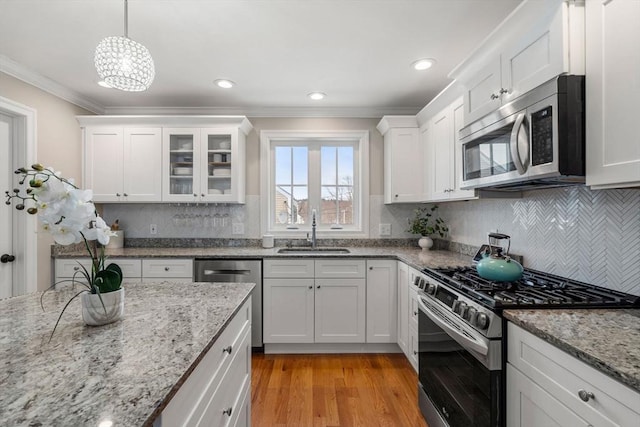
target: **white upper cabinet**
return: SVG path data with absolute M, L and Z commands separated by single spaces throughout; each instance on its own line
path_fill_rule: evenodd
M 160 128 L 126 128 L 121 126 L 105 127 L 88 126 L 83 129 L 84 166 L 84 178 L 83 187 L 93 190 L 93 201 L 98 202 L 161 202 L 161 170 L 160 166 L 162 155 L 161 132 Z
M 595 189 L 640 186 L 640 137 L 636 126 L 640 111 L 638 100 L 640 96 L 640 28 L 638 24 L 640 17 L 640 2 L 625 0 L 587 1 L 586 16 L 587 77 L 585 82 L 586 88 L 586 157 L 587 161 L 586 176 L 586 184 Z
M 424 166 L 422 162 L 424 153 L 415 116 L 384 116 L 377 126 L 384 139 L 384 203 L 403 203 L 424 201 L 425 197 L 423 183 Z
M 576 74 L 584 74 L 584 4 L 578 1 L 560 0 L 530 0 L 522 3 L 512 14 L 508 16 L 471 56 L 450 73 L 450 77 L 458 79 L 464 85 L 464 123 L 468 124 L 482 117 L 545 82 L 563 73 Z
M 430 202 L 473 199 L 477 197 L 475 190 L 460 190 L 462 178 L 462 149 L 459 143 L 459 131 L 463 125 L 463 100 L 461 96 L 453 97 L 461 92 L 460 88 L 454 84 L 446 89 L 417 115 L 418 120 L 422 125 L 420 129 L 420 136 L 425 148 L 426 155 L 424 161 L 426 200 Z
M 84 148 L 84 187 L 93 189 L 95 202 L 204 202 L 245 203 L 245 140 L 253 125 L 244 116 L 77 116 L 83 130 Z

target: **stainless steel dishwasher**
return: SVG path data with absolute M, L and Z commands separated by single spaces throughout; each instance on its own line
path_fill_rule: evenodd
M 196 258 L 194 264 L 194 281 L 199 282 L 252 283 L 256 284 L 252 294 L 252 347 L 263 347 L 262 314 L 262 260 L 230 259 L 200 259 Z

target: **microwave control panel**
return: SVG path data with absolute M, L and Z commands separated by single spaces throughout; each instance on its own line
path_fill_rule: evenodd
M 549 106 L 531 114 L 531 151 L 532 165 L 534 166 L 553 162 L 553 116 L 552 107 Z

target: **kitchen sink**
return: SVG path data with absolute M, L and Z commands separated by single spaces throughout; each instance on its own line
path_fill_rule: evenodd
M 283 254 L 297 254 L 304 253 L 315 254 L 313 253 L 322 254 L 346 254 L 350 253 L 350 250 L 346 248 L 326 247 L 313 248 L 309 247 L 295 247 L 293 248 L 282 248 L 278 250 L 278 253 Z

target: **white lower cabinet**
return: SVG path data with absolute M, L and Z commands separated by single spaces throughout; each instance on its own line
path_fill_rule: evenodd
M 609 427 L 638 427 L 640 423 L 640 393 L 609 377 L 567 353 L 513 324 L 508 323 L 507 404 L 507 426 L 512 427 L 586 426 Z
M 251 299 L 249 298 L 233 318 L 213 345 L 169 402 L 159 417 L 154 422 L 154 427 L 195 426 L 250 427 L 251 359 Z
M 418 371 L 419 349 L 418 322 L 418 315 L 419 311 L 418 304 L 418 293 L 415 286 L 410 285 L 409 290 L 409 327 L 408 348 L 406 354 L 409 360 L 416 371 Z M 412 275 L 410 270 L 410 272 L 410 278 Z
M 398 310 L 398 299 L 397 282 L 398 278 L 397 267 L 398 262 L 394 260 L 368 260 L 366 263 L 367 268 L 366 283 L 366 342 L 371 343 L 394 343 L 398 342 L 397 334 Z
M 62 286 L 69 284 L 73 281 L 83 283 L 87 283 L 82 273 L 83 267 L 91 275 L 91 259 L 87 257 L 81 258 L 70 258 L 66 259 L 60 258 L 56 259 L 54 263 L 54 284 Z M 107 258 L 106 265 L 113 263 L 117 264 L 121 268 L 123 275 L 123 283 L 139 283 L 142 279 L 142 275 L 141 260 L 133 258 Z
M 193 259 L 179 258 L 149 258 L 142 260 L 142 280 L 146 282 L 175 281 L 187 281 L 191 282 L 193 279 Z
M 332 259 L 279 259 L 265 259 L 263 264 L 264 344 L 277 344 L 342 343 L 349 344 L 368 343 L 396 344 L 397 340 L 397 327 L 398 317 L 396 260 Z M 291 271 L 296 271 L 299 277 L 292 277 Z
M 340 260 L 336 259 L 289 259 L 280 258 L 263 260 L 263 337 L 265 344 L 351 343 L 364 343 L 366 327 L 366 295 L 365 260 L 353 259 Z

